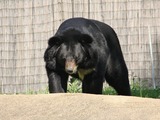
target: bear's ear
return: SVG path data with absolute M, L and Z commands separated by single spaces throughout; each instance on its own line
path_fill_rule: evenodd
M 92 43 L 93 39 L 91 38 L 92 37 L 86 34 L 83 34 L 81 38 L 80 39 L 80 43 L 84 44 L 88 44 Z
M 57 46 L 61 44 L 62 42 L 61 38 L 59 37 L 51 37 L 48 42 L 49 46 L 52 46 L 57 45 Z

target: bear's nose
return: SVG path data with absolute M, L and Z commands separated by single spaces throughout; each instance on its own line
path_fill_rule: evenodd
M 66 60 L 65 65 L 65 71 L 69 74 L 73 74 L 77 72 L 77 67 L 74 59 L 70 60 Z
M 72 69 L 66 69 L 66 72 L 69 74 L 73 74 L 74 73 Z

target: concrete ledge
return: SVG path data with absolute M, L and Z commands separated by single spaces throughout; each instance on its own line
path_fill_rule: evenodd
M 79 94 L 71 94 L 67 93 L 69 94 L 56 94 L 34 95 L 0 95 L 0 120 L 160 120 L 160 100 L 158 99 L 141 98 L 137 97 L 115 96 L 101 95 Z

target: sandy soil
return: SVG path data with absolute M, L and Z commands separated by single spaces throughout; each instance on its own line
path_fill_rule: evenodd
M 67 93 L 69 94 L 56 94 L 34 95 L 0 95 L 0 120 L 160 120 L 160 100 L 158 99 L 154 99 L 134 97 L 115 96 L 101 95 L 79 94 L 71 94 Z

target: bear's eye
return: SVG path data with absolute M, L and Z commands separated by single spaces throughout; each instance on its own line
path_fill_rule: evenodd
M 50 38 L 48 42 L 49 46 L 54 46 L 55 45 L 59 46 L 62 42 L 62 39 L 58 37 L 54 37 Z
M 88 44 L 92 43 L 93 40 L 92 39 L 89 35 L 84 35 L 86 34 L 82 35 L 81 40 L 80 38 L 80 43 L 84 45 L 84 44 Z

